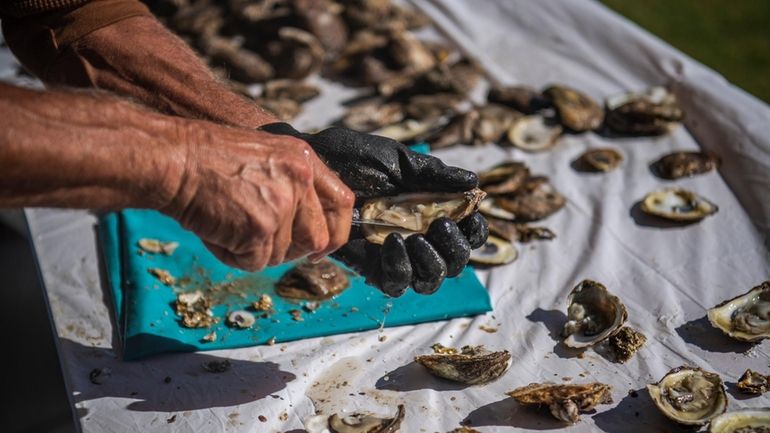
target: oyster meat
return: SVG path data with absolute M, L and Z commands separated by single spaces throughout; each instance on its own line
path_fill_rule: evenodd
M 529 177 L 530 173 L 528 167 L 524 163 L 516 161 L 511 161 L 500 164 L 482 172 L 478 173 L 479 187 L 485 192 L 490 195 L 512 193 L 516 192 L 524 183 Z
M 481 247 L 471 251 L 470 259 L 470 263 L 482 266 L 489 266 L 509 264 L 516 260 L 518 256 L 518 251 L 511 242 L 505 240 L 495 236 L 489 235 L 485 244 Z
M 596 382 L 587 384 L 543 384 L 533 383 L 506 393 L 520 404 L 527 405 L 547 406 L 554 417 L 562 421 L 572 424 L 579 421 L 579 412 L 589 411 L 599 404 L 605 404 L 612 403 L 611 386 Z
M 476 384 L 487 383 L 500 377 L 507 369 L 510 363 L 511 356 L 508 351 L 491 352 L 482 346 L 464 346 L 459 350 L 445 347 L 436 343 L 433 347 L 434 354 L 417 356 L 414 360 L 426 368 L 434 375 L 454 381 L 469 384 Z
M 547 217 L 559 210 L 566 204 L 566 200 L 549 181 L 547 177 L 541 176 L 535 176 L 526 180 L 522 186 L 514 194 L 510 195 L 499 196 L 495 198 L 495 204 L 501 208 L 514 214 L 517 222 L 530 222 L 539 220 Z
M 607 125 L 615 132 L 627 134 L 652 135 L 666 134 L 675 124 L 683 119 L 684 113 L 678 105 L 675 96 L 662 87 L 654 87 L 640 93 L 631 92 L 625 93 L 608 98 L 606 102 L 607 111 L 606 120 Z
M 747 293 L 726 301 L 708 310 L 708 318 L 712 325 L 731 337 L 741 341 L 754 342 L 770 337 L 770 281 L 766 281 L 751 289 Z
M 508 140 L 516 147 L 526 151 L 534 152 L 546 150 L 553 146 L 562 133 L 562 126 L 539 114 L 535 114 L 521 117 L 513 122 L 507 133 Z
M 619 362 L 623 363 L 629 360 L 646 341 L 646 337 L 641 333 L 627 326 L 623 326 L 613 335 L 609 339 L 608 343 L 616 358 Z
M 756 409 L 743 409 L 724 413 L 711 420 L 709 427 L 709 433 L 770 433 L 770 408 L 760 408 Z
M 705 371 L 699 368 L 681 366 L 670 371 L 656 384 L 646 385 L 653 401 L 660 411 L 670 419 L 684 425 L 703 425 L 713 418 L 725 412 L 727 405 L 727 398 L 721 378 L 717 374 Z
M 362 219 L 392 224 L 398 227 L 389 227 L 370 225 L 362 225 L 362 231 L 369 241 L 378 244 L 382 244 L 387 236 L 393 232 L 401 233 L 405 237 L 414 233 L 426 233 L 431 223 L 439 218 L 446 217 L 458 222 L 478 209 L 479 204 L 486 194 L 478 188 L 464 193 L 414 193 L 368 200 L 362 205 L 360 213 Z
M 579 283 L 571 292 L 569 296 L 568 319 L 563 328 L 564 344 L 569 347 L 576 348 L 585 348 L 600 342 L 616 333 L 627 319 L 626 309 L 620 299 L 609 292 L 604 285 L 595 281 L 586 279 Z
M 210 299 L 200 290 L 178 294 L 176 302 L 176 312 L 182 319 L 182 326 L 189 328 L 207 328 L 216 322 L 211 309 L 212 304 Z
M 568 129 L 576 132 L 580 132 L 597 129 L 601 125 L 604 118 L 604 113 L 601 107 L 592 99 L 586 95 L 565 86 L 551 86 L 542 93 L 552 101 L 562 125 Z
M 648 214 L 675 221 L 686 222 L 691 222 L 700 220 L 717 212 L 718 208 L 715 204 L 693 192 L 680 188 L 673 187 L 652 192 L 646 195 L 641 204 L 641 210 Z
M 652 165 L 653 172 L 659 176 L 668 179 L 676 179 L 706 173 L 719 167 L 720 159 L 714 154 L 706 152 L 675 152 L 666 155 L 655 161 Z
M 276 285 L 276 294 L 286 298 L 310 300 L 322 300 L 330 298 L 342 292 L 350 285 L 344 270 L 339 267 L 328 259 L 324 259 L 316 263 L 306 261 L 299 264 L 284 274 Z
M 396 414 L 391 418 L 365 413 L 356 413 L 349 415 L 343 416 L 336 414 L 329 417 L 328 423 L 332 433 L 394 433 L 398 432 L 405 415 L 405 410 L 404 405 L 399 405 Z
M 770 387 L 770 377 L 757 372 L 752 371 L 751 369 L 747 369 L 736 384 L 737 389 L 743 393 L 757 395 L 767 392 Z
M 582 168 L 597 172 L 608 172 L 619 166 L 623 159 L 622 154 L 616 150 L 611 148 L 600 148 L 588 150 L 579 157 L 578 162 Z

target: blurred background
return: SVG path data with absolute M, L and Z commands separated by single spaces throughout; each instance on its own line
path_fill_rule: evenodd
M 0 325 L 6 334 L 6 347 L 13 347 L 13 351 L 0 358 L 0 369 L 3 373 L 3 432 L 14 433 L 75 432 L 55 349 L 53 336 L 42 289 L 35 269 L 33 253 L 29 246 L 23 225 L 16 224 L 15 230 L 0 220 Z M 724 75 L 728 80 L 766 102 L 770 102 L 770 0 L 646 0 L 642 2 L 622 0 L 600 0 L 607 6 L 628 18 L 690 56 Z M 1 57 L 9 58 L 6 51 Z

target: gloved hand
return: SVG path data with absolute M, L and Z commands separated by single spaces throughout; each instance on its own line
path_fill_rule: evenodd
M 355 193 L 357 200 L 394 195 L 409 192 L 458 192 L 470 190 L 478 185 L 477 176 L 472 172 L 455 167 L 449 167 L 435 157 L 414 152 L 399 142 L 386 138 L 337 127 L 330 128 L 315 134 L 301 134 L 285 122 L 262 126 L 262 130 L 276 134 L 290 135 L 305 140 L 328 166 L 337 173 L 345 184 Z M 401 296 L 410 285 L 419 293 L 428 294 L 435 292 L 446 277 L 453 277 L 460 273 L 469 260 L 471 250 L 483 245 L 488 235 L 487 221 L 476 212 L 457 223 L 445 217 L 434 221 L 425 235 L 415 234 L 404 239 L 399 233 L 391 233 L 381 246 L 365 240 L 357 228 L 353 227 L 349 242 L 332 255 L 366 277 L 368 283 L 377 287 L 390 296 Z

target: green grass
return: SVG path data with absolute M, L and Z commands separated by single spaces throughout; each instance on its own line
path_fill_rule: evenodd
M 770 102 L 770 1 L 766 0 L 600 0 L 605 4 L 692 57 L 720 73 L 733 83 L 766 102 Z

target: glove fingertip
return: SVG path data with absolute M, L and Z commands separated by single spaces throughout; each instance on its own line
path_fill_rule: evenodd
M 381 280 L 380 289 L 389 296 L 394 297 L 398 297 L 404 294 L 413 278 L 413 270 L 407 252 L 405 243 L 403 237 L 398 233 L 392 233 L 386 237 L 382 247 L 381 262 Z
M 458 226 L 469 242 L 471 249 L 477 249 L 484 245 L 488 237 L 489 233 L 488 222 L 478 211 L 473 213 L 458 223 Z

